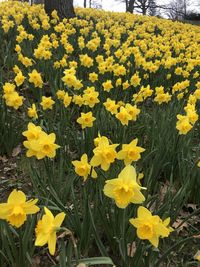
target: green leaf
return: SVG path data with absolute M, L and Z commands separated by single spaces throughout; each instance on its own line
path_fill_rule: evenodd
M 100 265 L 102 264 L 111 265 L 113 266 L 114 264 L 110 258 L 108 257 L 96 257 L 92 258 L 86 258 L 81 260 L 80 263 L 83 263 L 89 266 L 92 265 Z

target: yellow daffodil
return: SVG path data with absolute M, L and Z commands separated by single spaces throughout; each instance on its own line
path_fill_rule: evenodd
M 178 115 L 177 114 L 177 118 L 178 120 L 176 126 L 176 128 L 179 132 L 179 134 L 183 134 L 184 135 L 188 133 L 192 128 L 192 126 L 189 120 L 188 116 Z
M 119 111 L 116 115 L 116 117 L 122 124 L 123 125 L 128 125 L 129 120 L 133 119 L 132 118 L 132 117 L 129 113 L 127 109 L 125 107 L 121 106 L 120 109 L 120 113 Z
M 23 133 L 21 134 L 27 138 L 27 140 L 31 140 L 38 139 L 40 134 L 42 131 L 41 127 L 39 126 L 34 125 L 36 124 L 30 123 L 28 125 L 28 130 L 23 132 Z
M 27 157 L 31 157 L 34 156 L 38 159 L 42 159 L 47 156 L 47 157 L 51 158 L 55 157 L 56 153 L 56 148 L 57 150 L 60 146 L 56 144 L 55 143 L 55 139 L 56 137 L 54 133 L 49 134 L 49 135 L 42 131 L 41 127 L 37 126 L 32 123 L 28 123 L 28 130 L 23 132 L 22 134 L 26 137 L 27 137 L 27 141 L 23 141 L 24 146 L 28 149 L 26 155 Z
M 52 109 L 55 102 L 51 97 L 47 97 L 43 96 L 42 98 L 42 102 L 39 104 L 42 106 L 43 110 Z
M 42 88 L 43 84 L 43 81 L 40 73 L 36 72 L 38 71 L 34 69 L 31 73 L 27 74 L 29 75 L 29 82 L 34 84 L 35 88 L 36 87 Z
M 58 90 L 56 94 L 58 99 L 61 100 L 63 100 L 65 96 L 65 93 L 67 93 L 63 90 Z
M 56 231 L 57 233 L 60 229 L 60 227 L 63 222 L 65 217 L 65 213 L 63 212 L 62 212 L 58 214 L 54 217 L 50 210 L 48 208 L 44 207 L 45 214 L 43 216 L 41 220 L 39 220 L 37 226 L 35 230 L 36 234 L 35 246 L 43 246 L 48 243 L 48 246 L 50 254 L 53 255 L 55 254 L 56 244 Z
M 138 161 L 141 157 L 140 153 L 144 152 L 145 150 L 144 148 L 137 146 L 138 140 L 137 138 L 133 140 L 128 144 L 123 144 L 122 146 L 122 150 L 119 151 L 117 155 L 117 158 L 121 160 L 124 160 L 125 165 L 131 164 L 134 161 Z
M 122 170 L 117 178 L 109 180 L 106 181 L 106 185 L 104 187 L 104 194 L 109 197 L 115 200 L 116 205 L 120 208 L 125 208 L 131 203 L 138 203 L 136 204 L 142 203 L 145 199 L 145 198 L 140 191 L 140 190 L 145 188 L 140 186 L 137 182 L 137 177 L 136 172 L 134 167 L 130 165 L 128 165 Z
M 99 140 L 98 145 L 93 151 L 94 155 L 91 160 L 90 162 L 91 166 L 96 167 L 100 165 L 103 170 L 106 171 L 109 169 L 110 165 L 110 164 L 114 162 L 117 155 L 117 153 L 115 150 L 118 145 L 119 144 L 114 144 L 110 145 L 108 139 L 103 137 Z
M 23 84 L 25 79 L 25 75 L 24 77 L 21 71 L 19 72 L 18 72 L 14 80 L 15 80 L 17 86 L 19 86 Z
M 159 242 L 159 238 L 161 238 L 168 237 L 172 229 L 168 227 L 169 221 L 169 219 L 163 222 L 158 215 L 152 215 L 150 211 L 144 207 L 140 206 L 138 209 L 137 214 L 138 217 L 134 219 L 130 219 L 130 223 L 135 227 L 137 228 L 137 235 L 140 239 L 145 240 L 149 240 L 151 244 L 155 247 L 158 247 Z
M 37 110 L 36 109 L 36 105 L 35 104 L 31 104 L 33 105 L 29 108 L 28 109 L 28 116 L 31 118 L 37 119 L 38 117 Z
M 75 171 L 78 175 L 83 177 L 84 179 L 84 181 L 86 181 L 91 171 L 91 165 L 88 163 L 88 159 L 87 154 L 83 154 L 80 161 L 74 160 L 76 161 L 72 161 L 73 166 L 74 164 L 75 170 Z M 94 169 L 92 169 L 91 177 L 93 178 L 97 178 L 97 175 Z
M 77 122 L 81 125 L 82 129 L 85 129 L 87 127 L 91 127 L 93 126 L 93 122 L 97 119 L 96 118 L 92 116 L 92 112 L 87 112 L 89 113 L 81 113 L 81 118 L 80 116 L 77 120 Z
M 26 201 L 26 197 L 24 193 L 22 191 L 14 189 L 10 194 L 8 198 L 7 203 L 4 203 L 0 204 L 0 219 L 2 219 L 8 221 L 11 225 L 16 227 L 18 228 L 23 225 L 27 218 L 27 215 L 34 214 L 38 212 L 40 208 L 35 205 L 36 204 L 38 200 L 37 199 L 33 200 Z

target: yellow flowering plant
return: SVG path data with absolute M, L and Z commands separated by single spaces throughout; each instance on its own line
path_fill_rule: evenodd
M 156 215 L 152 216 L 151 212 L 145 208 L 141 206 L 138 208 L 137 215 L 138 217 L 134 219 L 130 219 L 130 223 L 135 227 L 137 228 L 137 235 L 140 239 L 145 240 L 149 240 L 154 247 L 158 247 L 160 237 L 162 238 L 170 236 L 169 235 L 171 230 L 167 227 L 169 225 L 165 225 L 166 223 L 161 220 L 159 216 Z
M 13 190 L 9 196 L 7 202 L 8 203 L 4 203 L 0 204 L 0 219 L 6 220 L 8 222 L 13 226 L 17 227 L 18 228 L 22 226 L 26 220 L 28 214 L 34 214 L 38 212 L 40 208 L 35 205 L 36 204 L 38 200 L 32 200 L 26 201 L 26 197 L 24 193 L 21 191 Z
M 56 244 L 56 232 L 60 230 L 61 225 L 65 217 L 65 214 L 62 212 L 56 215 L 55 218 L 49 209 L 45 207 L 44 209 L 45 211 L 45 215 L 43 215 L 42 219 L 38 221 L 36 229 L 35 228 L 36 236 L 35 245 L 38 246 L 44 246 L 47 242 L 50 254 L 53 255 L 55 254 Z
M 11 266 L 20 266 L 24 267 L 29 265 L 30 261 L 29 259 L 33 256 L 34 252 L 33 236 L 35 219 L 33 215 L 39 212 L 40 208 L 36 205 L 39 199 L 33 199 L 27 200 L 26 195 L 20 190 L 14 189 L 9 195 L 6 203 L 0 203 L 0 225 L 1 235 L 0 233 L 1 241 L 1 255 L 0 262 L 5 261 L 3 262 Z M 7 253 L 8 257 L 5 256 Z
M 136 180 L 136 173 L 134 167 L 130 165 L 127 165 L 120 173 L 118 177 L 118 178 L 107 180 L 105 185 L 104 188 L 104 194 L 109 197 L 114 199 L 116 204 L 119 208 L 125 208 L 131 203 L 139 204 L 143 202 L 145 198 L 140 191 L 142 189 L 146 189 L 139 186 Z
M 56 155 L 56 151 L 60 146 L 56 144 L 55 143 L 55 139 L 56 137 L 54 133 L 49 134 L 49 135 L 42 131 L 41 127 L 40 126 L 36 126 L 32 123 L 28 123 L 28 130 L 22 133 L 26 138 L 27 136 L 27 141 L 23 141 L 24 146 L 28 149 L 26 154 L 28 158 L 34 156 L 38 159 L 42 159 L 45 157 L 54 158 Z
M 91 160 L 90 162 L 91 166 L 96 167 L 100 165 L 103 170 L 106 171 L 109 169 L 111 163 L 112 163 L 115 161 L 117 154 L 116 150 L 115 150 L 118 145 L 119 144 L 111 144 L 110 146 L 108 139 L 106 138 L 101 138 L 98 143 L 97 147 L 93 150 L 94 155 Z

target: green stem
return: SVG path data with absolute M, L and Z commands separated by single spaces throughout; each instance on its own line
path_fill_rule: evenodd
M 120 215 L 120 219 L 119 216 L 120 214 L 121 216 L 121 210 L 118 214 L 117 219 L 119 223 L 120 221 L 121 226 L 120 229 L 121 227 L 121 232 L 120 236 L 119 245 L 120 252 L 124 262 L 126 262 L 126 256 L 127 250 L 126 246 L 125 231 L 126 215 L 126 210 L 125 208 L 122 212 L 122 219 Z
M 23 249 L 23 237 L 22 230 L 20 227 L 19 232 L 19 267 L 21 267 L 25 266 L 24 252 Z

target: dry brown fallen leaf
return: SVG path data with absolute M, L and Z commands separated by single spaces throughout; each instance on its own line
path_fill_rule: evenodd
M 131 243 L 127 244 L 127 254 L 129 257 L 133 257 L 135 253 L 136 249 L 136 244 L 137 243 L 133 242 L 130 244 Z
M 87 266 L 83 263 L 79 263 L 76 267 L 85 267 Z
M 167 180 L 165 183 L 161 185 L 159 194 L 159 198 L 161 202 L 161 204 L 164 200 L 165 196 L 169 190 L 171 190 L 169 191 L 173 194 L 175 194 L 176 190 L 174 186 L 173 188 Z
M 41 259 L 40 261 L 40 256 L 35 256 L 32 261 L 32 266 L 35 267 L 40 267 Z
M 195 235 L 192 237 L 199 239 L 200 239 L 200 235 Z
M 19 145 L 13 149 L 12 153 L 12 157 L 14 157 L 18 156 L 21 151 L 21 145 Z
M 4 154 L 3 158 L 1 155 L 0 157 L 0 161 L 3 161 L 1 162 L 6 163 L 8 160 Z
M 188 224 L 186 222 L 182 223 L 184 221 L 182 219 L 178 219 L 173 223 L 172 227 L 176 230 L 177 228 L 177 233 L 178 233 L 184 229 L 184 228 L 188 228 Z M 180 223 L 181 225 L 179 228 Z

